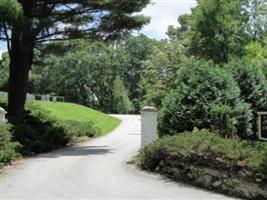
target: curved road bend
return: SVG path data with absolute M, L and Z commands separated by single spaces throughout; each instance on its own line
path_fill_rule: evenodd
M 5 169 L 1 178 L 2 181 L 1 194 L 2 199 L 101 199 L 175 199 L 230 199 L 230 198 L 180 184 L 175 183 L 159 176 L 139 171 L 133 167 L 126 164 L 138 150 L 140 143 L 140 116 L 117 115 L 122 121 L 121 125 L 110 134 L 106 136 L 81 145 L 63 149 L 54 152 L 23 160 L 14 166 Z

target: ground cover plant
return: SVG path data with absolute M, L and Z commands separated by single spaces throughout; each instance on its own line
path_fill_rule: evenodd
M 8 124 L 1 124 L 0 127 L 0 168 L 6 163 L 15 160 L 20 157 L 19 153 L 18 152 L 21 146 L 18 142 L 11 141 L 13 140 L 12 135 L 10 131 L 11 130 L 11 126 Z
M 267 156 L 267 143 L 252 141 L 248 141 L 237 139 L 226 139 L 217 134 L 204 129 L 202 130 L 195 129 L 193 132 L 186 132 L 173 136 L 166 136 L 144 148 L 135 159 L 135 162 L 143 169 L 160 173 L 166 175 L 172 179 L 188 183 L 232 195 L 252 199 L 267 199 L 267 194 L 266 190 L 267 184 L 267 166 L 266 162 Z

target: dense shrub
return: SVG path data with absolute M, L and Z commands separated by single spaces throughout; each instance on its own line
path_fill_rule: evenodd
M 35 105 L 28 105 L 28 109 L 24 113 L 23 123 L 15 128 L 14 135 L 14 139 L 22 144 L 23 148 L 22 147 L 21 153 L 25 155 L 30 155 L 43 152 L 47 152 L 52 150 L 66 145 L 70 142 L 76 137 L 85 136 L 91 137 L 95 135 L 99 131 L 90 123 L 82 123 L 74 121 L 59 121 L 48 112 Z
M 65 120 L 67 121 L 62 121 L 60 122 L 64 128 L 68 131 L 69 135 L 73 137 L 82 137 L 84 136 L 91 137 L 98 136 L 96 135 L 100 134 L 100 130 L 96 127 L 94 126 L 92 122 L 81 122 L 70 120 Z
M 215 133 L 204 130 L 199 131 L 195 129 L 193 132 L 187 132 L 172 136 L 166 136 L 147 146 L 142 150 L 135 160 L 140 167 L 146 170 L 155 171 L 166 175 L 175 180 L 190 183 L 210 189 L 216 190 L 230 194 L 253 199 L 267 199 L 267 194 L 266 190 L 267 184 L 267 166 L 266 168 L 267 143 L 262 142 L 248 141 L 237 139 L 226 139 Z
M 253 125 L 254 132 L 256 132 L 257 111 L 267 111 L 267 81 L 261 67 L 251 63 L 245 60 L 234 60 L 228 64 L 226 65 L 227 69 L 231 72 L 241 91 L 241 97 L 249 104 L 250 104 L 253 111 L 254 116 Z
M 249 106 L 240 99 L 240 91 L 236 83 L 231 74 L 210 62 L 202 61 L 196 61 L 194 62 L 190 62 L 180 69 L 177 79 L 177 88 L 169 93 L 163 102 L 163 106 L 159 113 L 159 131 L 161 135 L 168 134 L 174 134 L 185 131 L 192 131 L 195 126 L 200 129 L 205 128 L 218 128 L 218 131 L 222 131 L 223 135 L 233 136 L 237 134 L 242 137 L 246 137 L 252 134 L 251 127 L 251 123 L 252 115 Z M 230 123 L 225 127 L 229 130 L 224 130 L 220 127 L 218 127 L 219 123 Z M 214 109 L 215 104 L 221 107 L 220 108 Z M 216 121 L 221 119 L 225 121 Z M 224 131 L 230 131 L 227 133 Z
M 1 124 L 0 127 L 0 167 L 5 163 L 9 162 L 18 158 L 19 156 L 20 155 L 16 152 L 20 149 L 20 144 L 16 142 L 12 142 L 12 136 L 10 132 L 11 127 L 7 124 Z
M 230 137 L 236 134 L 237 130 L 236 131 L 237 120 L 235 117 L 235 110 L 230 107 L 231 106 L 226 105 L 214 104 L 215 105 L 211 105 L 211 113 L 212 129 L 216 131 L 219 131 L 222 136 L 226 137 Z
M 256 172 L 263 173 L 263 167 L 267 164 L 265 163 L 267 150 L 267 143 L 263 142 L 249 141 L 238 139 L 226 139 L 215 133 L 213 133 L 205 129 L 199 130 L 195 129 L 191 132 L 185 132 L 172 136 L 165 136 L 142 150 L 140 156 L 141 165 L 145 168 L 154 170 L 162 160 L 172 162 L 176 162 L 180 159 L 187 162 L 194 163 L 197 165 L 203 165 L 215 168 L 228 169 L 248 169 Z

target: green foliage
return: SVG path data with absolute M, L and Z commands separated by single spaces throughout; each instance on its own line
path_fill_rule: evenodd
M 0 90 L 2 91 L 7 89 L 7 85 L 9 72 L 9 57 L 7 53 L 3 53 L 2 55 L 2 59 L 3 59 L 0 63 Z
M 168 29 L 167 34 L 171 40 L 175 40 L 177 39 L 188 49 L 190 46 L 191 41 L 193 32 L 192 31 L 192 27 L 191 29 L 194 20 L 193 16 L 188 14 L 183 15 L 179 16 L 178 21 L 180 25 L 179 27 L 175 28 L 173 26 L 169 26 Z
M 15 127 L 14 135 L 14 139 L 19 142 L 23 147 L 21 151 L 22 155 L 30 155 L 43 152 L 47 152 L 60 147 L 64 146 L 71 140 L 71 136 L 66 128 L 65 130 L 63 123 L 61 124 L 47 112 L 40 108 L 35 106 L 30 106 L 29 110 L 25 111 L 23 119 L 23 123 Z
M 249 60 L 233 60 L 233 61 L 229 63 L 226 67 L 230 70 L 234 77 L 241 91 L 241 96 L 244 100 L 246 103 L 250 104 L 254 114 L 253 127 L 255 133 L 257 130 L 256 126 L 257 118 L 257 111 L 267 111 L 267 81 L 265 76 L 264 75 L 261 67 L 248 61 Z
M 267 175 L 263 170 L 263 166 L 265 166 L 265 155 L 267 152 L 267 144 L 263 142 L 252 142 L 236 139 L 226 139 L 216 134 L 203 129 L 204 130 L 195 130 L 192 132 L 186 132 L 173 136 L 165 136 L 154 143 L 144 148 L 139 155 L 139 163 L 144 169 L 155 170 L 161 163 L 165 163 L 175 167 L 176 163 L 182 161 L 199 166 L 203 166 L 223 170 L 234 169 L 232 170 L 246 169 L 254 172 L 263 173 L 266 177 Z M 235 174 L 235 171 L 231 172 Z
M 22 17 L 22 8 L 20 4 L 19 4 L 17 0 L 0 0 L 0 22 L 6 22 L 17 21 L 21 19 Z M 0 26 L 0 30 L 2 25 L 2 23 Z
M 262 165 L 261 166 L 264 174 L 267 174 L 267 152 L 265 152 L 263 158 Z
M 194 21 L 192 26 L 193 32 L 190 47 L 193 53 L 203 58 L 211 59 L 217 63 L 227 62 L 231 55 L 240 55 L 242 52 L 242 48 L 245 43 L 246 45 L 246 38 L 243 31 L 244 30 L 245 18 L 242 18 L 241 10 L 242 4 L 242 0 L 201 0 L 198 5 L 193 12 Z
M 162 100 L 170 90 L 176 88 L 176 75 L 177 71 L 186 59 L 185 54 L 185 50 L 184 46 L 180 44 L 180 41 L 176 40 L 171 41 L 173 42 L 162 41 L 152 47 L 152 52 L 144 63 L 145 70 L 144 71 L 142 80 L 142 84 L 145 91 L 143 105 L 150 105 L 155 106 L 159 109 L 162 105 Z
M 231 138 L 231 137 L 235 136 L 235 135 L 237 131 L 236 129 L 237 121 L 235 117 L 236 112 L 235 111 L 235 110 L 228 105 L 222 105 L 216 104 L 212 105 L 211 103 L 211 113 L 210 115 L 212 123 L 212 129 L 219 132 L 222 136 Z
M 68 134 L 72 136 L 72 138 L 79 137 L 91 137 L 98 136 L 102 134 L 98 128 L 96 127 L 95 126 L 93 122 L 81 122 L 73 120 L 67 120 L 65 121 L 61 121 L 61 123 L 63 126 L 68 132 Z
M 95 42 L 83 40 L 78 40 L 61 43 L 52 43 L 45 46 L 40 52 L 36 52 L 37 58 L 30 75 L 30 82 L 29 89 L 31 93 L 49 93 L 54 92 L 58 95 L 64 96 L 67 101 L 78 103 L 87 106 L 109 113 L 114 112 L 118 112 L 114 105 L 113 89 L 116 76 L 120 76 L 124 84 L 129 99 L 133 104 L 133 109 L 127 108 L 127 112 L 139 112 L 143 93 L 142 87 L 140 84 L 141 76 L 145 68 L 143 62 L 149 54 L 151 48 L 152 40 L 143 35 L 135 37 L 126 37 L 115 46 L 101 42 Z
M 140 36 L 134 37 L 132 36 L 124 39 L 119 46 L 120 50 L 125 56 L 125 60 L 121 64 L 121 70 L 122 72 L 121 77 L 124 81 L 126 89 L 127 89 L 129 98 L 133 104 L 134 109 L 133 113 L 138 113 L 141 109 L 141 103 L 143 99 L 144 89 L 141 83 L 142 77 L 146 70 L 146 66 L 145 66 L 144 62 L 152 53 L 152 49 L 155 42 L 144 35 L 142 33 Z
M 266 63 L 267 63 L 267 49 L 265 45 L 265 47 L 260 43 L 256 42 L 252 42 L 250 43 L 244 47 L 245 51 L 245 55 L 244 57 L 247 61 L 253 65 L 262 65 Z
M 234 135 L 235 133 L 235 129 L 238 135 L 242 137 L 247 137 L 252 134 L 251 127 L 251 123 L 252 115 L 249 106 L 240 99 L 240 91 L 236 83 L 230 73 L 214 65 L 213 63 L 204 61 L 190 61 L 179 72 L 177 78 L 177 88 L 169 93 L 163 102 L 163 106 L 159 113 L 159 131 L 161 135 L 170 134 L 171 135 L 186 131 L 192 131 L 196 127 L 200 129 L 205 128 L 215 128 L 218 122 L 213 122 L 214 117 L 218 119 L 222 117 L 222 115 L 227 115 L 232 124 L 229 124 L 229 127 L 232 127 L 236 120 L 237 122 L 234 128 L 230 128 L 233 132 L 227 134 Z M 223 111 L 218 109 L 214 109 L 214 105 L 222 105 L 222 104 L 230 107 L 232 111 L 228 113 L 229 109 Z M 214 116 L 216 113 L 217 117 Z
M 63 55 L 49 55 L 40 61 L 43 61 L 33 70 L 32 81 L 32 92 L 37 92 L 47 93 L 54 92 L 58 95 L 66 97 L 66 101 L 68 101 L 92 107 L 107 112 L 112 112 L 112 106 L 112 84 L 118 70 L 118 66 L 114 64 L 122 60 L 116 55 L 116 51 L 112 47 L 101 42 L 88 42 L 84 40 L 79 40 L 81 41 L 65 43 L 66 48 L 71 48 L 68 52 Z
M 118 76 L 117 76 L 114 81 L 113 84 L 113 91 L 112 89 L 113 97 L 113 108 L 116 113 L 123 113 L 125 114 L 130 112 L 134 109 L 133 108 L 132 104 L 128 97 L 127 92 L 124 86 L 124 84 L 120 77 Z
M 109 1 L 88 1 L 82 0 L 70 1 L 52 0 L 54 1 L 38 0 L 31 2 L 27 1 L 5 0 L 1 0 L 0 9 L 0 39 L 8 42 L 10 48 L 11 68 L 15 70 L 10 70 L 9 86 L 14 89 L 9 91 L 10 93 L 8 101 L 9 113 L 8 117 L 10 122 L 14 124 L 19 124 L 22 119 L 23 112 L 28 85 L 28 79 L 29 71 L 34 60 L 34 49 L 41 44 L 53 40 L 65 40 L 83 38 L 95 40 L 113 40 L 121 36 L 128 34 L 131 30 L 138 29 L 149 22 L 149 18 L 138 13 L 150 2 L 149 0 L 127 1 L 107 0 Z M 21 12 L 19 19 L 13 17 L 17 13 L 13 10 Z M 12 20 L 10 17 L 5 18 L 1 15 L 9 15 L 7 11 L 11 11 Z
M 241 95 L 244 100 L 248 103 L 251 104 L 253 109 L 258 111 L 263 110 L 267 110 L 267 81 L 260 67 L 245 60 L 235 60 L 231 62 L 226 66 L 231 70 L 231 71 L 241 91 Z
M 177 28 L 170 26 L 168 30 L 168 34 L 171 40 L 176 38 L 180 40 L 183 45 L 189 49 L 188 53 L 192 55 L 192 54 L 200 58 L 210 59 L 217 63 L 226 63 L 234 56 L 242 56 L 245 52 L 244 48 L 251 42 L 256 42 L 260 44 L 264 44 L 264 38 L 266 35 L 267 28 L 266 17 L 267 6 L 264 0 L 200 0 L 195 8 L 192 9 L 192 14 L 186 14 L 179 17 L 178 19 L 180 26 Z
M 133 15 L 133 13 L 140 11 L 149 3 L 149 0 L 140 0 L 132 2 L 123 1 L 123 2 L 114 1 L 88 2 L 81 0 L 72 1 L 63 3 L 59 0 L 49 1 L 38 0 L 35 4 L 28 4 L 22 1 L 12 0 L 0 0 L 0 22 L 9 24 L 8 29 L 9 30 L 13 31 L 12 27 L 18 28 L 21 30 L 26 27 L 30 30 L 34 30 L 36 32 L 34 40 L 43 42 L 54 38 L 53 36 L 58 34 L 66 38 L 79 38 L 83 37 L 96 38 L 113 39 L 125 34 L 128 31 L 134 29 L 138 29 L 149 22 L 149 18 L 138 14 Z M 57 30 L 58 24 L 67 25 L 72 25 L 59 31 Z M 28 13 L 34 11 L 35 15 L 33 16 Z M 22 21 L 23 19 L 24 23 L 17 23 Z M 98 13 L 106 13 L 102 15 Z M 92 26 L 95 28 L 87 28 Z
M 17 153 L 20 148 L 21 147 L 19 143 L 15 142 L 12 141 L 12 135 L 10 131 L 11 130 L 11 126 L 7 124 L 1 124 L 0 127 L 0 167 L 5 163 L 9 162 L 18 158 L 19 158 L 20 155 Z
M 264 35 L 265 37 L 267 33 L 267 22 L 266 17 L 267 9 L 267 5 L 265 0 L 248 0 L 246 4 L 246 11 L 249 17 L 249 20 L 247 24 L 246 25 L 246 31 L 251 37 L 253 41 L 256 41 L 262 43 L 264 39 Z
M 266 166 L 267 144 L 263 142 L 247 141 L 236 139 L 226 139 L 215 133 L 204 130 L 198 130 L 196 129 L 192 132 L 187 132 L 172 136 L 166 136 L 149 145 L 142 149 L 135 159 L 135 163 L 140 167 L 146 170 L 154 171 L 163 174 L 176 181 L 189 183 L 194 185 L 240 197 L 251 199 L 264 199 L 267 197 L 266 188 L 267 175 Z

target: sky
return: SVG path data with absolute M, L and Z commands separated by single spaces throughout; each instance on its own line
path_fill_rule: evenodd
M 166 32 L 169 25 L 174 25 L 176 28 L 178 25 L 178 21 L 177 21 L 179 16 L 187 13 L 191 13 L 191 8 L 195 7 L 197 3 L 196 0 L 152 0 L 152 4 L 148 5 L 141 13 L 147 16 L 150 16 L 151 18 L 150 24 L 146 25 L 141 31 L 141 33 L 143 33 L 149 37 L 155 39 L 163 39 L 167 37 Z
M 162 39 L 167 38 L 166 32 L 169 25 L 170 25 L 178 26 L 178 22 L 177 20 L 179 16 L 188 13 L 192 12 L 191 11 L 190 9 L 196 6 L 196 0 L 152 0 L 152 3 L 147 6 L 141 13 L 145 15 L 146 16 L 150 16 L 151 18 L 150 24 L 146 25 L 140 32 L 146 35 L 151 38 L 156 39 Z M 6 46 L 4 43 L 0 42 L 0 58 L 2 53 L 2 52 L 6 50 Z

